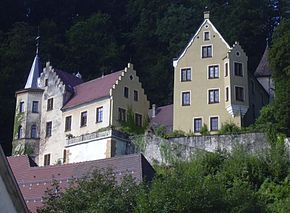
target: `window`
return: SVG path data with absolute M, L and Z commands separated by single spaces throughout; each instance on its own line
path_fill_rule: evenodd
M 135 125 L 139 127 L 142 127 L 142 115 L 137 113 L 135 113 Z
M 182 106 L 189 106 L 190 104 L 190 92 L 182 92 Z
M 134 101 L 138 101 L 139 99 L 138 91 L 134 90 Z
M 129 88 L 128 87 L 124 87 L 124 97 L 128 98 L 129 96 Z
M 214 90 L 209 90 L 209 97 L 208 95 L 209 99 L 208 101 L 210 104 L 215 103 L 219 103 L 219 89 L 212 89 Z
M 126 121 L 126 110 L 121 108 L 119 108 L 118 113 L 118 119 L 121 123 L 122 122 Z
M 204 39 L 205 41 L 210 40 L 210 33 L 208 32 L 204 32 Z
M 87 111 L 83 112 L 81 114 L 81 121 L 80 126 L 83 127 L 87 125 Z
M 202 49 L 202 58 L 208 58 L 212 57 L 212 46 L 203 46 Z
M 97 107 L 96 114 L 96 122 L 99 123 L 103 121 L 103 107 L 99 107 L 98 109 Z
M 228 75 L 228 63 L 226 63 L 225 66 L 225 77 L 229 76 Z
M 208 78 L 210 79 L 219 78 L 219 66 L 217 65 L 213 65 L 215 66 L 209 66 L 208 69 Z
M 32 113 L 38 113 L 38 101 L 33 101 L 32 104 Z
M 242 77 L 243 76 L 242 63 L 235 62 L 234 65 L 234 70 L 235 76 L 241 76 Z
M 45 86 L 48 86 L 48 79 L 45 79 Z
M 49 98 L 51 99 L 48 99 L 47 104 L 47 111 L 49 111 L 53 109 L 53 98 Z
M 226 87 L 226 102 L 229 101 L 229 89 L 230 88 Z
M 189 68 L 183 68 L 185 69 L 181 69 L 181 81 L 183 82 L 187 81 L 191 81 L 191 69 Z
M 21 126 L 19 126 L 18 129 L 17 139 L 19 139 L 23 138 L 23 127 Z
M 213 131 L 217 131 L 218 129 L 218 117 L 211 117 L 210 120 L 210 130 Z
M 52 134 L 52 122 L 50 121 L 51 122 L 47 122 L 46 125 L 46 137 L 50 137 Z
M 31 138 L 37 138 L 37 129 L 35 124 L 34 123 L 31 127 Z
M 21 101 L 19 104 L 19 112 L 22 113 L 24 112 L 24 101 Z
M 44 154 L 44 166 L 46 166 L 50 165 L 50 154 L 46 154 L 45 156 Z
M 71 131 L 71 126 L 72 116 L 67 116 L 65 119 L 65 131 Z
M 64 149 L 63 154 L 63 163 L 66 163 L 67 159 L 67 151 L 68 150 Z
M 244 101 L 244 89 L 241 87 L 235 87 L 236 100 L 239 101 Z
M 194 121 L 194 132 L 200 132 L 200 131 L 202 127 L 202 119 L 200 118 L 195 118 Z

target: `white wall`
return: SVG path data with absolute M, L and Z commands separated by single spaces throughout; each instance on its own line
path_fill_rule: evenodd
M 10 197 L 5 185 L 1 176 L 0 177 L 0 212 L 6 213 L 17 213 L 17 212 Z

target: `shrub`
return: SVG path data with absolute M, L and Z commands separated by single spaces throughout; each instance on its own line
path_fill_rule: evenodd
M 241 129 L 234 123 L 232 122 L 228 122 L 230 123 L 224 123 L 219 131 L 219 134 L 236 134 L 241 133 Z

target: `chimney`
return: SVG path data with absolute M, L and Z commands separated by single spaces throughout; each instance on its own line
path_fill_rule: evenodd
M 152 104 L 152 118 L 155 118 L 156 116 L 156 104 Z
M 209 19 L 210 15 L 210 11 L 204 11 L 204 19 Z

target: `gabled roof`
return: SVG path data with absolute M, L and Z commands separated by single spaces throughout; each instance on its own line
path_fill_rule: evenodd
M 190 41 L 182 53 L 178 58 L 173 60 L 173 65 L 175 68 L 177 64 L 180 59 L 184 56 L 188 49 L 192 44 L 197 36 L 200 32 L 202 28 L 205 24 L 207 24 L 211 25 L 213 30 L 214 30 L 215 34 L 216 32 L 217 34 L 225 44 L 229 50 L 230 49 L 232 48 L 229 45 L 218 31 L 212 23 L 208 18 L 205 18 L 203 22 L 200 26 L 196 33 L 194 35 L 191 39 Z
M 32 166 L 28 156 L 16 156 L 8 157 L 8 160 L 15 176 L 26 203 L 30 211 L 36 212 L 36 208 L 42 206 L 42 198 L 45 194 L 45 191 L 50 187 L 54 180 L 58 182 L 61 189 L 65 189 L 69 187 L 69 182 L 74 179 L 82 178 L 89 175 L 96 169 L 110 168 L 114 173 L 117 181 L 120 181 L 124 176 L 129 174 L 139 182 L 146 180 L 151 181 L 154 175 L 154 170 L 142 154 L 134 154 L 132 155 L 128 155 L 100 160 L 89 161 L 85 162 L 41 167 Z
M 14 208 L 9 210 L 12 212 L 24 213 L 28 212 L 28 210 L 17 183 L 16 179 L 15 178 L 7 160 L 1 147 L 0 145 L 0 184 L 3 180 L 4 186 L 5 188 L 0 188 L 0 206 L 4 208 L 5 209 L 0 209 L 0 212 L 7 210 L 5 207 L 11 206 L 10 207 L 14 206 Z M 9 197 L 11 202 L 7 202 L 10 200 L 4 199 Z M 8 197 L 7 195 L 6 193 L 8 193 Z M 0 186 L 1 187 L 1 183 Z
M 83 80 L 79 78 L 72 74 L 62 71 L 63 70 L 54 69 L 54 70 L 56 73 L 66 86 L 66 89 L 71 92 L 74 92 L 73 88 L 78 85 L 84 82 L 83 81 Z
M 81 104 L 87 103 L 91 101 L 96 100 L 100 98 L 105 97 L 110 95 L 110 90 L 119 78 L 119 77 L 122 73 L 123 69 L 122 71 L 115 72 L 87 82 L 85 82 L 74 87 L 74 96 L 67 102 L 63 108 L 64 109 L 70 108 Z
M 270 77 L 272 75 L 272 71 L 269 64 L 268 56 L 269 50 L 268 45 L 267 45 L 264 52 L 262 57 L 256 70 L 254 73 L 255 77 Z
M 36 88 L 38 88 L 38 85 L 37 80 L 41 72 L 41 63 L 40 58 L 37 53 L 34 59 L 33 63 L 31 67 L 29 75 L 26 82 L 25 89 Z

